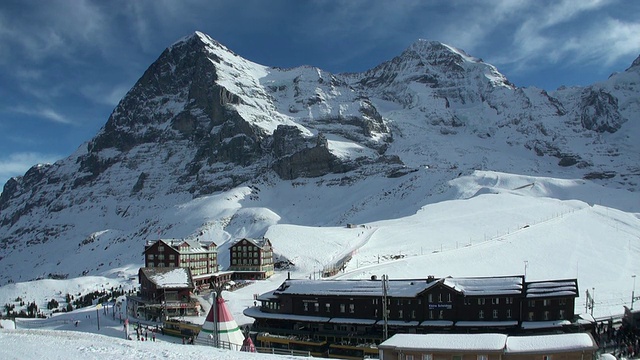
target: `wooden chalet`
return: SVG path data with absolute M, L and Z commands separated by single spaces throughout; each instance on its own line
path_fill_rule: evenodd
M 151 268 L 140 268 L 138 274 L 140 285 L 140 291 L 139 296 L 134 296 L 128 297 L 128 304 L 130 313 L 136 317 L 151 320 L 165 319 L 174 316 L 195 315 L 200 312 L 200 304 L 192 297 L 192 293 L 195 288 L 189 268 L 171 267 L 155 267 Z
M 488 333 L 484 334 L 396 334 L 378 346 L 380 359 L 389 360 L 421 360 L 425 359 L 432 360 L 547 360 L 555 359 L 570 360 L 591 360 L 596 358 L 598 347 L 592 336 L 587 333 L 553 334 L 545 335 L 513 336 L 495 333 Z
M 211 282 L 216 283 L 231 280 L 229 275 L 229 279 L 218 279 L 219 268 L 217 256 L 217 245 L 212 242 L 205 243 L 194 240 L 170 239 L 159 239 L 161 240 L 149 241 L 145 244 L 144 255 L 146 268 L 163 267 L 180 267 L 189 268 L 196 286 L 207 284 Z
M 274 265 L 272 245 L 269 239 L 265 238 L 257 239 L 243 238 L 238 240 L 229 247 L 230 255 L 230 265 L 228 270 L 233 272 L 233 278 L 239 280 L 259 280 L 268 278 L 274 274 Z
M 498 332 L 511 335 L 550 332 L 574 331 L 574 313 L 575 301 L 579 293 L 576 279 L 526 282 L 523 275 L 498 277 L 456 278 L 436 278 L 384 281 L 373 278 L 369 280 L 298 280 L 288 279 L 277 289 L 258 296 L 259 306 L 245 309 L 244 314 L 255 319 L 252 329 L 258 333 L 258 346 L 273 346 L 275 337 L 287 335 L 326 343 L 325 348 L 330 357 L 333 353 L 337 357 L 353 352 L 361 355 L 367 345 L 379 345 L 388 335 L 408 333 L 422 334 L 431 333 L 481 333 Z M 289 343 L 288 349 L 296 348 Z M 336 350 L 339 344 L 344 348 Z

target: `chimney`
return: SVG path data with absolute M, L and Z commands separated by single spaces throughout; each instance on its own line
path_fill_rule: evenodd
M 429 275 L 427 278 L 427 283 L 430 283 L 434 281 L 435 279 L 436 278 L 432 275 Z

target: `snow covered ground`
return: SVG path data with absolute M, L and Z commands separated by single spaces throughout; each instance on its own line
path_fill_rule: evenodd
M 319 227 L 279 223 L 271 210 L 260 208 L 260 198 L 244 204 L 247 211 L 263 215 L 269 225 L 265 235 L 271 239 L 277 254 L 290 260 L 294 265 L 288 270 L 277 272 L 273 277 L 222 295 L 239 326 L 253 321 L 241 312 L 253 304 L 253 295 L 276 289 L 289 275 L 293 278 L 320 278 L 319 272 L 346 257 L 352 257 L 344 270 L 334 277 L 342 279 L 366 278 L 387 274 L 391 279 L 457 276 L 526 275 L 527 280 L 577 278 L 580 292 L 576 305 L 576 313 L 585 313 L 585 290 L 595 293 L 594 317 L 603 317 L 621 314 L 625 305 L 629 307 L 636 274 L 640 274 L 640 220 L 637 197 L 630 197 L 627 191 L 604 188 L 587 181 L 523 176 L 492 172 L 479 171 L 467 176 L 462 176 L 450 183 L 450 188 L 439 196 L 450 199 L 426 204 L 415 214 L 348 227 Z M 56 315 L 44 320 L 18 321 L 18 330 L 0 330 L 0 358 L 97 358 L 111 355 L 120 358 L 182 358 L 186 356 L 204 357 L 214 353 L 221 359 L 247 358 L 247 354 L 234 354 L 199 346 L 173 345 L 178 339 L 160 336 L 153 342 L 125 341 L 119 314 L 107 316 L 100 312 L 101 327 L 97 328 L 96 309 L 92 307 Z M 136 272 L 143 261 L 138 264 L 114 269 L 103 276 L 88 276 L 63 280 L 47 280 L 10 284 L 0 287 L 0 304 L 15 304 L 18 297 L 27 303 L 35 301 L 40 309 L 46 309 L 46 302 L 55 297 L 63 308 L 66 294 L 83 294 L 112 287 L 130 290 L 137 286 Z M 211 209 L 204 199 L 192 201 L 191 208 Z M 193 320 L 204 322 L 204 316 Z M 313 192 L 310 185 L 304 191 Z M 253 223 L 246 226 L 263 226 Z

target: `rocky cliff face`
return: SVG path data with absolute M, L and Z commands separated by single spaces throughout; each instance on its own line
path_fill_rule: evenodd
M 112 251 L 114 259 L 122 263 L 123 248 L 151 236 L 159 227 L 163 232 L 179 226 L 153 214 L 163 209 L 248 184 L 258 198 L 258 184 L 296 183 L 314 181 L 321 185 L 357 186 L 379 176 L 402 190 L 398 202 L 411 197 L 411 177 L 428 164 L 430 169 L 443 169 L 436 177 L 441 184 L 463 172 L 481 168 L 508 172 L 516 162 L 531 172 L 561 172 L 564 176 L 594 179 L 636 191 L 640 170 L 637 165 L 638 144 L 620 131 L 638 135 L 637 115 L 640 111 L 638 60 L 626 71 L 587 88 L 566 88 L 550 93 L 534 88 L 519 88 L 510 83 L 495 67 L 443 43 L 419 40 L 396 58 L 360 74 L 332 74 L 310 66 L 287 69 L 268 68 L 243 59 L 205 34 L 196 33 L 166 48 L 117 106 L 99 133 L 69 157 L 51 165 L 36 165 L 23 176 L 7 181 L 0 197 L 0 265 L 12 266 L 35 250 L 41 254 L 49 246 L 65 247 L 68 254 L 87 254 L 80 249 Z M 66 258 L 38 262 L 29 278 L 64 267 Z M 347 219 L 358 212 L 358 207 L 339 197 L 336 219 Z M 230 226 L 237 216 L 227 215 L 205 221 L 246 233 L 246 226 Z M 96 272 L 109 266 L 105 264 L 78 272 Z M 177 236 L 188 236 L 199 229 L 183 229 Z

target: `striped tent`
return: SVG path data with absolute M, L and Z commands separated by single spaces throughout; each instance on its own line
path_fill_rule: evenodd
M 212 346 L 216 346 L 216 333 L 218 342 L 217 347 L 239 351 L 241 348 L 245 339 L 243 334 L 227 307 L 223 298 L 219 294 L 215 302 L 217 306 L 212 306 L 201 329 L 196 340 L 196 344 Z

